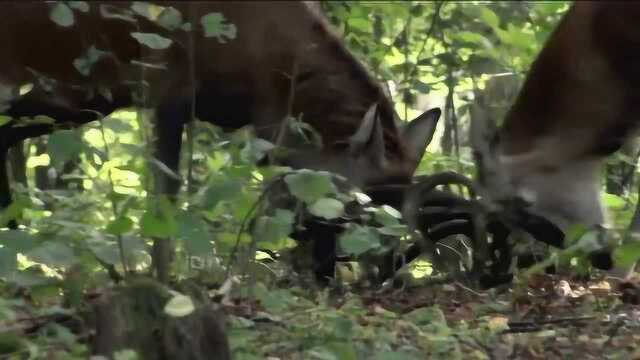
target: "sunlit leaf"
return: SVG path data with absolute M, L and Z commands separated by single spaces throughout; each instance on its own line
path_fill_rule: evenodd
M 110 233 L 114 235 L 121 235 L 131 230 L 134 224 L 132 220 L 126 216 L 122 216 L 115 219 L 106 226 L 106 232 Z
M 7 124 L 12 121 L 12 118 L 8 116 L 4 115 L 0 115 L 0 126 L 2 126 Z
M 78 259 L 71 248 L 62 243 L 58 242 L 48 241 L 38 247 L 33 249 L 25 254 L 29 258 L 34 260 L 34 261 L 45 265 L 57 267 L 68 267 L 78 262 Z
M 632 266 L 636 261 L 640 260 L 640 241 L 630 241 L 616 248 L 613 253 L 613 258 L 616 265 L 620 267 L 626 268 Z
M 336 199 L 328 198 L 321 198 L 315 202 L 309 207 L 309 211 L 316 216 L 322 217 L 328 220 L 332 219 L 337 218 L 343 215 L 344 211 L 344 204 Z
M 500 20 L 496 13 L 492 11 L 492 10 L 485 6 L 481 6 L 480 9 L 480 17 L 487 25 L 493 29 L 498 28 L 499 28 Z
M 195 310 L 195 306 L 191 298 L 187 296 L 179 294 L 171 298 L 167 303 L 164 308 L 164 312 L 169 315 L 173 317 L 182 317 L 186 316 L 190 314 Z

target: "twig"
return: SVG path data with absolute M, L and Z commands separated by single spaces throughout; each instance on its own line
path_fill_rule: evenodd
M 545 320 L 533 321 L 511 321 L 508 323 L 509 329 L 502 331 L 503 334 L 508 333 L 515 333 L 532 332 L 541 331 L 544 325 L 561 324 L 567 324 L 578 323 L 584 321 L 597 319 L 595 316 L 583 316 L 581 317 L 568 317 Z
M 225 278 L 229 278 L 232 265 L 235 259 L 239 246 L 241 236 L 246 227 L 248 220 L 251 218 L 258 207 L 264 200 L 270 189 L 288 174 L 284 174 L 276 177 L 272 181 L 263 191 L 259 197 L 249 210 L 243 220 L 237 234 L 235 243 L 233 248 L 229 256 L 226 267 Z M 256 241 L 252 238 L 252 242 Z
M 408 75 L 412 76 L 417 72 L 418 67 L 418 63 L 426 47 L 426 43 L 431 37 L 435 28 L 437 21 L 440 17 L 440 11 L 446 0 L 441 1 L 437 1 L 435 7 L 434 14 L 432 18 L 430 27 L 421 45 L 421 47 L 416 58 L 416 62 L 412 70 Z

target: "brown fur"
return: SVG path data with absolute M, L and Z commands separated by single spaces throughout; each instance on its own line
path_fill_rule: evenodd
M 48 19 L 49 7 L 39 2 L 2 3 L 1 8 L 7 20 L 0 24 L 0 45 L 3 55 L 0 59 L 0 81 L 6 85 L 23 84 L 34 80 L 25 66 L 65 83 L 71 83 L 86 87 L 105 86 L 121 94 L 120 105 L 129 105 L 128 90 L 121 88 L 124 81 L 136 82 L 141 77 L 139 68 L 128 64 L 134 58 L 167 63 L 169 71 L 147 70 L 146 78 L 152 85 L 147 103 L 152 104 L 167 98 L 186 96 L 191 86 L 214 81 L 218 84 L 205 99 L 214 106 L 202 107 L 199 115 L 205 120 L 235 129 L 252 122 L 261 134 L 272 138 L 279 122 L 286 113 L 290 80 L 284 75 L 292 72 L 294 60 L 299 62 L 298 81 L 292 109 L 293 115 L 304 114 L 304 119 L 321 132 L 326 143 L 344 140 L 355 131 L 368 107 L 378 100 L 381 104 L 382 120 L 390 150 L 399 158 L 406 156 L 398 141 L 392 106 L 378 85 L 328 28 L 324 20 L 297 2 L 203 2 L 193 5 L 196 19 L 209 12 L 220 12 L 238 28 L 237 39 L 221 44 L 214 40 L 204 42 L 199 31 L 196 37 L 196 84 L 190 84 L 186 71 L 189 67 L 185 49 L 181 49 L 175 44 L 167 51 L 154 51 L 139 46 L 129 33 L 133 31 L 155 32 L 187 45 L 187 34 L 180 31 L 172 34 L 150 22 L 139 19 L 142 29 L 137 31 L 134 24 L 117 19 L 107 20 L 100 17 L 97 4 L 91 4 L 91 15 L 74 11 L 77 23 L 68 28 L 59 27 Z M 84 54 L 87 47 L 93 44 L 116 55 L 119 65 L 107 58 L 86 79 L 73 66 L 73 61 Z M 85 106 L 85 92 L 64 92 L 57 101 L 72 108 Z M 187 3 L 163 2 L 162 6 L 174 6 L 186 17 L 189 11 Z M 119 2 L 110 4 L 120 9 L 129 7 L 128 3 Z
M 192 93 L 195 94 L 195 116 L 201 120 L 232 129 L 252 124 L 260 137 L 275 141 L 282 119 L 288 114 L 301 118 L 315 128 L 323 138 L 322 157 L 315 163 L 339 162 L 348 156 L 345 147 L 332 145 L 347 142 L 360 126 L 369 107 L 377 102 L 384 141 L 385 162 L 372 167 L 361 161 L 360 167 L 368 171 L 352 171 L 348 176 L 356 177 L 356 184 L 378 183 L 389 179 L 409 181 L 421 155 L 409 147 L 401 137 L 392 103 L 358 60 L 348 51 L 319 14 L 317 6 L 309 6 L 308 2 L 262 1 L 161 2 L 161 6 L 178 8 L 185 21 L 194 21 L 195 34 L 181 30 L 169 31 L 136 14 L 136 23 L 118 19 L 107 19 L 101 15 L 100 6 L 107 6 L 120 13 L 130 10 L 131 2 L 90 2 L 90 11 L 86 14 L 74 9 L 75 23 L 69 27 L 58 26 L 49 17 L 51 5 L 40 2 L 16 1 L 0 3 L 0 11 L 5 19 L 0 26 L 0 87 L 13 90 L 26 83 L 37 83 L 37 79 L 29 69 L 58 82 L 52 94 L 37 87 L 28 94 L 12 102 L 7 114 L 15 118 L 47 114 L 63 125 L 74 127 L 98 118 L 94 113 L 82 110 L 87 109 L 107 115 L 118 108 L 134 105 L 155 107 L 158 121 L 157 156 L 171 168 L 177 169 L 182 126 L 191 116 Z M 223 42 L 203 36 L 200 18 L 208 13 L 221 13 L 237 30 L 237 38 Z M 53 129 L 47 125 L 16 127 L 11 123 L 0 127 L 0 151 L 23 139 L 49 133 Z M 81 75 L 73 65 L 74 60 L 84 57 L 89 47 L 94 45 L 100 50 L 111 53 L 95 64 L 89 76 Z M 155 33 L 174 41 L 168 49 L 153 50 L 141 45 L 130 36 L 131 32 Z M 145 68 L 132 64 L 132 60 L 164 65 L 166 69 Z M 178 183 L 160 191 L 175 193 Z M 343 164 L 327 168 L 351 168 Z M 6 188 L 4 181 L 0 178 L 0 188 Z M 0 205 L 6 205 L 7 199 L 0 199 Z M 112 94 L 112 100 L 103 95 L 108 92 Z
M 536 141 L 544 137 L 564 139 L 547 151 L 557 157 L 547 165 L 554 166 L 586 156 L 605 156 L 617 150 L 635 127 L 640 113 L 640 71 L 637 66 L 640 56 L 640 28 L 638 24 L 640 5 L 636 2 L 599 2 L 579 1 L 574 4 L 561 21 L 532 66 L 516 102 L 508 114 L 501 134 L 505 154 L 520 154 L 533 150 Z

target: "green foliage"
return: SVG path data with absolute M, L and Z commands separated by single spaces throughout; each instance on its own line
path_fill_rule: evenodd
M 237 31 L 235 25 L 233 24 L 226 23 L 226 20 L 223 14 L 217 13 L 211 13 L 201 17 L 200 22 L 204 29 L 204 33 L 205 37 L 215 37 L 221 43 L 225 43 L 229 40 L 235 39 Z
M 316 201 L 309 207 L 309 211 L 314 215 L 329 220 L 341 217 L 344 213 L 344 204 L 336 199 L 328 198 L 321 198 Z
M 71 8 L 66 4 L 62 2 L 57 2 L 52 8 L 50 13 L 50 17 L 53 22 L 60 26 L 64 27 L 68 27 L 72 26 L 75 22 L 74 14 Z
M 294 215 L 291 211 L 282 209 L 276 209 L 274 216 L 262 216 L 258 218 L 254 234 L 259 246 L 266 249 L 276 250 L 286 248 L 288 243 L 287 239 L 293 228 Z
M 381 245 L 380 237 L 374 230 L 368 227 L 364 227 L 357 225 L 353 225 L 339 237 L 339 244 L 343 252 L 357 256 L 362 254 Z
M 67 130 L 61 130 L 53 133 L 49 136 L 48 145 L 48 150 L 51 160 L 52 165 L 59 170 L 60 170 L 63 164 L 75 158 L 77 154 L 84 150 L 85 147 L 81 138 L 75 131 Z
M 131 36 L 135 39 L 141 44 L 155 50 L 160 50 L 168 48 L 172 44 L 172 40 L 157 34 L 153 33 L 132 32 Z
M 255 162 L 275 146 L 243 130 L 229 134 L 204 123 L 194 126 L 193 151 L 183 151 L 183 161 L 182 180 L 190 186 L 173 203 L 164 198 L 151 198 L 152 184 L 151 165 L 149 128 L 142 115 L 124 111 L 104 120 L 101 127 L 86 126 L 82 131 L 59 130 L 48 136 L 46 159 L 28 168 L 30 179 L 40 166 L 53 166 L 59 173 L 70 160 L 81 160 L 78 168 L 66 176 L 79 179 L 85 188 L 82 193 L 61 189 L 41 191 L 29 184 L 8 209 L 0 213 L 0 228 L 18 215 L 25 227 L 20 230 L 0 230 L 0 321 L 14 320 L 25 305 L 14 289 L 28 292 L 31 303 L 55 314 L 60 303 L 84 306 L 82 295 L 112 282 L 114 271 L 122 276 L 126 269 L 140 275 L 150 272 L 152 237 L 171 237 L 177 244 L 176 274 L 180 278 L 194 278 L 219 287 L 233 254 L 254 265 L 248 277 L 238 265 L 228 269 L 240 282 L 232 295 L 240 298 L 237 308 L 251 308 L 252 315 L 230 315 L 230 335 L 235 359 L 261 359 L 266 357 L 324 359 L 360 359 L 487 358 L 497 354 L 479 349 L 498 349 L 494 341 L 504 326 L 492 324 L 488 315 L 511 307 L 510 301 L 494 302 L 492 293 L 485 310 L 457 303 L 453 322 L 449 309 L 432 304 L 437 299 L 448 298 L 450 290 L 440 289 L 410 311 L 396 313 L 380 308 L 383 298 L 370 298 L 366 307 L 357 294 L 345 293 L 338 307 L 322 292 L 299 288 L 297 275 L 283 257 L 259 263 L 251 249 L 258 248 L 283 254 L 299 245 L 291 237 L 292 231 L 301 229 L 305 218 L 343 226 L 338 238 L 338 253 L 355 256 L 353 264 L 370 265 L 368 255 L 378 255 L 400 246 L 408 230 L 397 208 L 371 205 L 371 199 L 359 189 L 343 189 L 334 175 L 326 172 L 255 167 Z M 406 121 L 431 106 L 451 107 L 444 116 L 435 139 L 415 174 L 419 175 L 454 169 L 472 178 L 475 170 L 468 141 L 469 106 L 479 95 L 488 99 L 490 116 L 500 120 L 533 60 L 567 7 L 567 2 L 404 2 L 333 1 L 321 3 L 348 46 L 393 96 L 399 116 Z M 137 1 L 125 10 L 106 4 L 74 1 L 52 3 L 49 14 L 51 21 L 63 27 L 75 26 L 77 17 L 98 5 L 102 17 L 136 23 L 140 16 L 159 24 L 160 33 L 134 32 L 129 35 L 145 48 L 165 50 L 179 40 L 170 36 L 173 31 L 200 29 L 205 37 L 221 43 L 233 42 L 240 30 L 220 13 L 208 13 L 191 25 L 177 9 Z M 0 355 L 44 357 L 46 349 L 59 349 L 62 358 L 87 358 L 87 351 L 66 328 L 54 325 L 34 337 L 0 333 Z M 578 227 L 569 236 L 571 248 L 555 254 L 531 273 L 555 262 L 568 263 L 598 245 L 599 239 Z M 81 75 L 90 76 L 95 63 L 112 54 L 88 43 L 87 50 L 71 63 Z M 615 250 L 616 264 L 628 265 L 640 259 L 639 243 L 630 240 Z M 627 221 L 633 214 L 628 196 L 604 195 L 604 203 Z M 193 311 L 192 298 L 176 295 L 163 310 L 175 317 Z M 262 197 L 262 190 L 281 177 L 288 207 Z M 453 130 L 452 114 L 456 114 L 458 153 L 444 151 L 445 128 Z M 14 120 L 0 115 L 0 124 L 53 124 L 52 119 L 42 116 Z M 248 279 L 276 279 L 247 289 Z M 136 353 L 122 351 L 115 358 L 137 358 Z M 303 123 L 293 122 L 291 126 L 299 133 L 306 129 Z M 112 95 L 105 89 L 93 89 L 108 99 Z M 33 161 L 35 142 L 27 144 Z M 191 169 L 191 178 L 186 180 L 186 167 Z M 498 81 L 507 78 L 510 82 L 508 87 Z
M 319 200 L 329 194 L 335 194 L 337 190 L 334 185 L 331 178 L 331 174 L 326 172 L 319 172 L 308 170 L 304 170 L 285 176 L 284 180 L 288 186 L 289 190 L 295 197 L 308 204 L 311 204 Z

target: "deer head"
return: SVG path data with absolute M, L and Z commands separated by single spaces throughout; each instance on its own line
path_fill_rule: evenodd
M 431 109 L 409 122 L 395 133 L 386 134 L 381 124 L 378 107 L 376 103 L 368 109 L 355 133 L 347 140 L 324 145 L 322 149 L 310 144 L 289 149 L 284 154 L 276 155 L 271 161 L 278 164 L 295 168 L 305 168 L 330 171 L 343 176 L 356 186 L 374 185 L 382 183 L 409 182 L 434 134 L 441 111 L 437 108 Z M 402 147 L 401 151 L 391 155 L 385 140 L 386 136 L 397 136 Z M 293 141 L 285 140 L 284 143 Z

